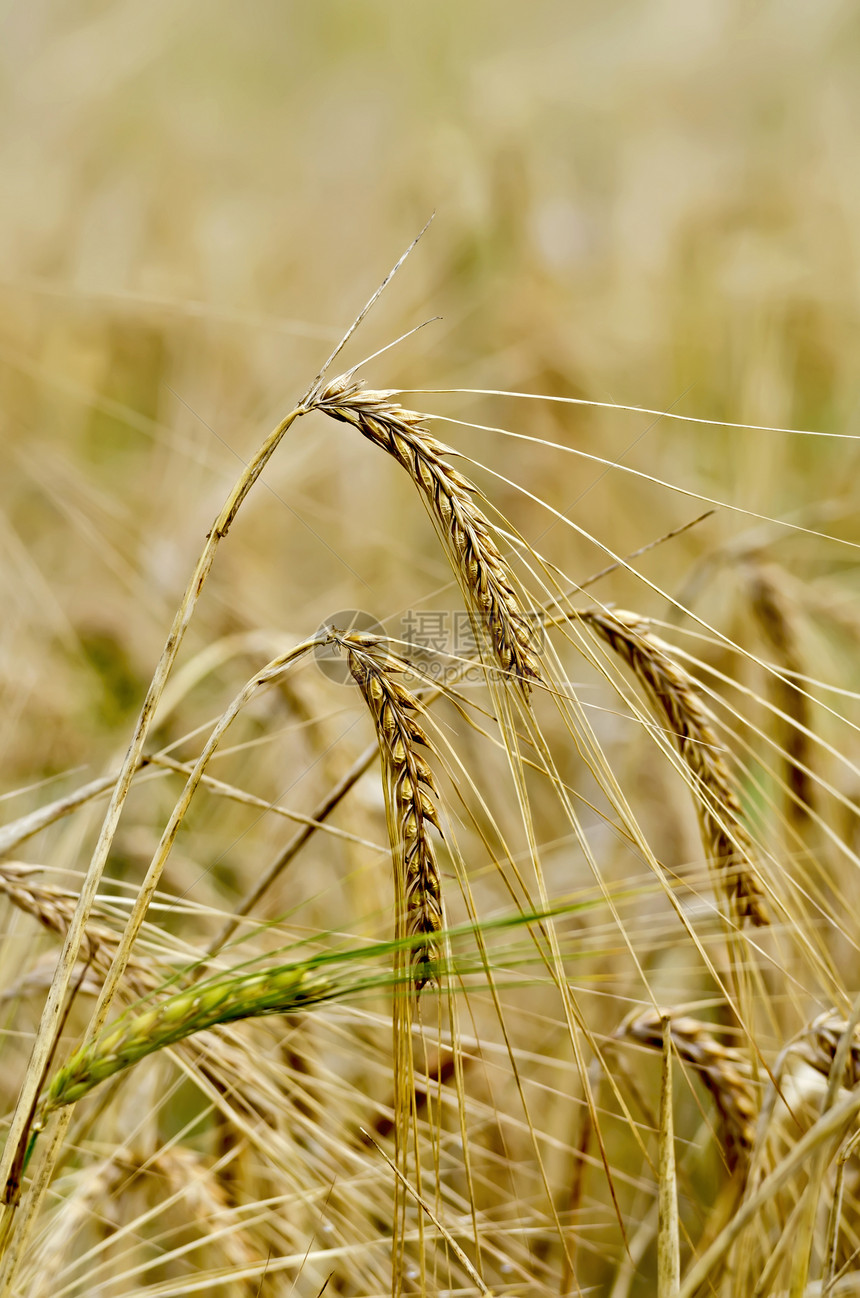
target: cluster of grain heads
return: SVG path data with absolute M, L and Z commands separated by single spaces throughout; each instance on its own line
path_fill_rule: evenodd
M 405 934 L 416 938 L 412 956 L 414 983 L 417 991 L 434 979 L 434 970 L 439 956 L 438 935 L 444 925 L 440 875 L 428 826 L 440 829 L 437 810 L 432 795 L 438 792 L 432 772 L 419 747 L 433 753 L 434 747 L 417 719 L 422 710 L 419 702 L 396 677 L 406 670 L 404 664 L 387 652 L 375 638 L 364 635 L 352 634 L 335 637 L 346 653 L 349 669 L 364 697 L 374 721 L 390 792 L 395 822 L 390 826 L 398 894 L 398 906 L 403 916 Z
M 473 616 L 488 635 L 497 662 L 505 676 L 515 678 L 526 696 L 533 681 L 541 679 L 540 663 L 534 648 L 534 627 L 520 605 L 510 569 L 494 541 L 488 521 L 476 502 L 476 486 L 453 468 L 446 457 L 454 452 L 426 431 L 423 416 L 400 406 L 388 391 L 369 390 L 351 372 L 327 382 L 310 395 L 308 406 L 356 428 L 369 440 L 389 453 L 406 470 L 423 496 L 445 542 Z
M 672 736 L 689 775 L 706 852 L 715 866 L 738 922 L 749 920 L 758 927 L 769 923 L 762 887 L 756 872 L 752 842 L 744 826 L 734 779 L 694 680 L 674 658 L 670 646 L 650 632 L 647 619 L 628 610 L 595 610 L 578 611 L 577 618 L 600 636 L 631 669 Z
M 695 1069 L 715 1103 L 720 1122 L 719 1136 L 727 1165 L 731 1171 L 747 1164 L 754 1142 L 758 1109 L 747 1062 L 741 1052 L 718 1042 L 706 1024 L 691 1017 L 668 1015 L 668 1021 L 672 1047 L 680 1059 Z M 661 1013 L 651 1009 L 628 1017 L 617 1030 L 616 1037 L 632 1040 L 658 1051 L 663 1050 L 663 1031 Z

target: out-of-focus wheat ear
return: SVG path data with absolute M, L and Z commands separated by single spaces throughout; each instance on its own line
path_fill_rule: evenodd
M 838 1015 L 838 1011 L 830 1010 L 821 1014 L 811 1021 L 790 1047 L 790 1053 L 801 1059 L 825 1077 L 830 1075 L 841 1039 L 849 1027 L 848 1021 Z M 860 1028 L 855 1028 L 847 1045 L 844 1075 L 839 1084 L 852 1089 L 860 1083 Z
M 747 1164 L 754 1144 L 758 1109 L 755 1092 L 751 1083 L 749 1064 L 740 1051 L 723 1045 L 716 1040 L 707 1024 L 687 1016 L 675 1016 L 650 1009 L 628 1017 L 617 1031 L 616 1037 L 630 1039 L 655 1050 L 663 1051 L 663 1019 L 667 1017 L 673 1046 L 679 1058 L 695 1068 L 715 1103 L 720 1122 L 720 1140 L 729 1170 Z
M 791 676 L 802 674 L 803 667 L 796 613 L 782 582 L 780 570 L 770 565 L 756 564 L 750 567 L 750 599 L 754 614 L 784 674 L 771 676 L 769 681 L 775 706 L 791 720 L 782 722 L 781 746 L 785 755 L 787 785 L 794 797 L 789 800 L 789 812 L 796 818 L 805 819 L 814 804 L 814 785 L 809 773 L 812 751 L 806 732 L 811 728 L 810 702 L 803 690 L 792 683 Z
M 594 609 L 576 613 L 577 618 L 596 632 L 629 666 L 674 739 L 680 757 L 690 773 L 703 842 L 739 922 L 747 920 L 760 927 L 770 922 L 755 864 L 752 841 L 743 823 L 740 801 L 732 774 L 694 680 L 672 656 L 671 647 L 650 632 L 648 620 L 631 611 Z
M 476 501 L 474 484 L 453 468 L 446 457 L 455 453 L 426 430 L 423 415 L 406 409 L 392 399 L 393 393 L 368 389 L 349 372 L 328 382 L 313 394 L 311 407 L 356 428 L 361 434 L 392 456 L 408 473 L 423 496 L 446 543 L 464 593 L 477 620 L 488 635 L 497 663 L 505 676 L 515 679 L 527 697 L 533 682 L 541 679 L 541 666 L 535 647 L 534 627 L 519 603 L 511 571 L 494 540 L 489 523 Z
M 396 677 L 406 670 L 405 665 L 386 651 L 373 637 L 350 634 L 337 638 L 346 652 L 349 669 L 360 689 L 374 720 L 396 819 L 396 834 L 391 843 L 396 868 L 401 863 L 403 896 L 398 900 L 404 913 L 406 934 L 418 939 L 413 949 L 413 974 L 416 991 L 435 981 L 434 968 L 440 954 L 438 935 L 444 926 L 440 874 L 428 826 L 441 830 L 433 795 L 439 795 L 433 774 L 425 758 L 417 750 L 420 746 L 433 753 L 433 746 L 419 721 L 421 705 Z
M 184 1226 L 195 1223 L 199 1231 L 212 1236 L 226 1263 L 234 1268 L 251 1265 L 259 1254 L 240 1216 L 232 1209 L 208 1162 L 197 1152 L 179 1145 L 170 1145 L 150 1155 L 122 1146 L 98 1164 L 70 1173 L 56 1188 L 60 1204 L 26 1264 L 26 1292 L 33 1298 L 50 1298 L 62 1290 L 63 1269 L 75 1255 L 73 1245 L 78 1244 L 78 1254 L 83 1250 L 77 1237 L 89 1226 L 100 1228 L 117 1213 L 116 1226 L 131 1213 L 123 1211 L 122 1198 L 131 1187 L 149 1194 L 151 1201 L 163 1204 L 160 1211 L 168 1215 L 175 1230 L 178 1216 Z M 159 1210 L 149 1210 L 153 1218 Z
M 156 1175 L 162 1175 L 166 1181 L 168 1193 L 184 1204 L 191 1218 L 197 1220 L 206 1232 L 214 1235 L 229 1264 L 237 1268 L 249 1265 L 256 1255 L 251 1240 L 243 1227 L 241 1218 L 230 1205 L 226 1194 L 209 1164 L 198 1152 L 179 1144 L 172 1144 L 162 1149 L 144 1163 L 145 1170 Z
M 59 1203 L 51 1219 L 51 1227 L 34 1247 L 25 1264 L 26 1292 L 34 1298 L 51 1298 L 61 1287 L 60 1278 L 63 1266 L 68 1264 L 76 1237 L 94 1220 L 104 1221 L 103 1206 L 113 1201 L 116 1189 L 128 1175 L 126 1167 L 132 1153 L 120 1145 L 109 1156 L 95 1164 L 77 1170 L 53 1186 Z
M 0 893 L 21 911 L 37 919 L 42 927 L 64 939 L 78 900 L 74 893 L 37 882 L 32 878 L 38 868 L 23 863 L 5 862 L 0 867 Z M 111 964 L 119 942 L 118 934 L 106 924 L 92 917 L 88 920 L 80 951 L 81 961 L 89 965 L 94 974 L 104 977 Z M 155 966 L 139 956 L 132 956 L 125 972 L 125 985 L 140 997 L 160 985 L 164 976 Z M 98 902 L 94 911 L 98 914 Z

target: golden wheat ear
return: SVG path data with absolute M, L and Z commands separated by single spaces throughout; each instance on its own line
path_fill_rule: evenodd
M 653 708 L 658 712 L 671 732 L 679 754 L 690 775 L 704 846 L 715 868 L 737 919 L 762 927 L 770 922 L 764 899 L 764 891 L 755 871 L 753 843 L 743 823 L 741 806 L 734 779 L 694 680 L 672 656 L 670 646 L 651 633 L 647 619 L 630 611 L 592 609 L 576 613 L 577 618 L 591 628 L 626 663 L 641 684 Z
M 422 495 L 443 538 L 473 615 L 489 637 L 495 659 L 505 676 L 514 678 L 527 697 L 532 683 L 541 679 L 540 661 L 535 650 L 533 625 L 520 605 L 510 569 L 493 538 L 489 522 L 475 501 L 476 487 L 447 461 L 451 449 L 433 437 L 424 426 L 424 416 L 398 405 L 390 392 L 370 390 L 350 372 L 330 381 L 313 396 L 313 408 L 357 429 L 363 436 L 387 452 L 406 470 Z
M 412 956 L 414 984 L 417 991 L 435 980 L 435 967 L 440 954 L 438 936 L 444 925 L 440 874 L 428 825 L 441 831 L 433 795 L 439 795 L 432 771 L 418 747 L 434 753 L 435 748 L 417 719 L 423 709 L 414 695 L 396 678 L 408 669 L 405 663 L 391 655 L 375 637 L 355 634 L 334 637 L 345 651 L 350 672 L 359 687 L 374 720 L 394 813 L 391 837 L 398 892 L 398 906 L 402 908 L 406 934 L 416 938 Z

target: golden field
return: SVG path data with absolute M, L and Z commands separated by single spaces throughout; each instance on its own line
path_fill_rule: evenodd
M 0 1293 L 28 1298 L 213 1293 L 244 1297 L 403 1294 L 831 1295 L 858 1291 L 858 1167 L 850 1146 L 860 1104 L 858 868 L 858 302 L 860 282 L 860 19 L 851 4 L 502 3 L 78 3 L 12 2 L 0 42 L 0 583 L 0 851 L 5 1213 Z M 369 615 L 388 639 L 361 669 L 409 692 L 390 705 L 421 760 L 390 746 L 374 684 L 350 676 L 349 644 L 313 643 L 296 664 L 261 671 L 352 609 Z M 56 1110 L 37 1107 L 94 1024 L 126 1014 L 127 1068 L 84 1057 L 94 1087 Z M 331 366 L 325 382 L 358 366 L 383 426 L 368 424 L 360 395 L 308 399 L 315 377 L 363 306 L 434 212 L 433 222 Z M 533 627 L 541 666 L 530 694 L 499 648 L 498 619 Z M 296 414 L 223 536 L 212 524 L 272 428 Z M 102 826 L 148 690 L 154 709 L 109 832 Z M 417 996 L 406 936 L 424 922 L 441 966 Z M 226 708 L 251 683 L 195 789 L 182 790 Z M 121 936 L 149 868 L 155 892 L 138 940 Z M 423 875 L 410 877 L 410 811 L 427 821 Z M 276 1013 L 243 978 L 263 970 L 262 988 L 305 989 Z M 189 614 L 168 673 L 155 672 L 178 608 Z M 419 912 L 415 889 L 438 886 L 444 913 Z M 29 1094 L 41 1129 L 19 1178 L 29 1126 Z

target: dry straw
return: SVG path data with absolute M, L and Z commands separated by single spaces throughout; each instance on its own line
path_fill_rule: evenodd
M 717 869 L 738 921 L 748 920 L 759 926 L 770 923 L 761 886 L 756 874 L 751 838 L 743 825 L 741 807 L 731 771 L 693 679 L 673 658 L 669 646 L 650 632 L 647 619 L 626 610 L 586 610 L 576 616 L 599 635 L 630 667 L 674 738 L 680 756 L 690 774 L 705 848 Z
M 428 826 L 441 830 L 433 797 L 438 791 L 431 769 L 417 747 L 433 752 L 433 746 L 417 718 L 423 710 L 417 699 L 395 678 L 406 670 L 405 664 L 390 654 L 372 637 L 354 634 L 335 637 L 345 651 L 350 672 L 360 688 L 373 717 L 389 786 L 394 817 L 391 836 L 398 887 L 398 905 L 402 905 L 405 934 L 416 938 L 412 956 L 414 982 L 417 990 L 434 980 L 434 968 L 439 956 L 438 935 L 444 925 L 440 875 Z
M 425 430 L 424 417 L 393 402 L 391 392 L 370 390 L 350 372 L 326 383 L 313 394 L 309 406 L 358 429 L 366 438 L 389 453 L 408 473 L 423 496 L 446 543 L 465 595 L 479 624 L 487 631 L 496 659 L 504 674 L 515 678 L 527 696 L 532 682 L 541 678 L 540 664 L 533 647 L 533 626 L 520 606 L 509 567 L 493 539 L 488 521 L 476 502 L 477 488 L 454 468 L 445 457 L 455 453 Z
M 706 1024 L 691 1017 L 668 1015 L 668 1023 L 672 1046 L 680 1059 L 695 1068 L 715 1102 L 720 1121 L 721 1143 L 730 1171 L 747 1162 L 754 1143 L 757 1112 L 755 1093 L 749 1078 L 748 1063 L 738 1050 L 724 1046 L 717 1041 Z M 663 1030 L 661 1012 L 651 1009 L 625 1020 L 617 1034 L 656 1050 L 663 1050 Z

